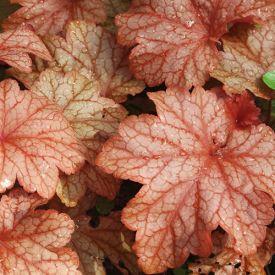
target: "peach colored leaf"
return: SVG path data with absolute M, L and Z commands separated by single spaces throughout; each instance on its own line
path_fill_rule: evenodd
M 215 44 L 227 30 L 229 24 L 239 21 L 252 22 L 264 21 L 273 15 L 275 7 L 274 0 L 225 0 L 221 1 L 211 0 L 207 1 L 203 0 L 174 0 L 170 1 L 162 0 L 133 0 L 132 5 L 128 12 L 117 16 L 116 23 L 119 28 L 118 37 L 118 41 L 123 45 L 131 47 L 136 46 L 132 51 L 130 57 L 130 62 L 132 70 L 137 78 L 144 80 L 148 85 L 153 86 L 160 84 L 165 81 L 167 86 L 181 86 L 188 89 L 193 86 L 202 86 L 217 63 L 219 54 Z
M 51 57 L 49 52 L 40 39 L 32 30 L 31 26 L 26 25 L 22 25 L 14 30 L 5 32 L 0 34 L 0 61 L 3 61 L 12 66 L 18 69 L 27 73 L 31 72 L 31 68 L 32 62 L 28 54 L 33 54 L 46 60 L 51 61 Z
M 244 275 L 248 274 L 253 275 L 266 275 L 264 268 L 265 265 L 268 264 L 271 258 L 275 251 L 275 229 L 267 229 L 267 233 L 266 238 L 262 245 L 258 249 L 256 253 L 248 256 L 244 256 L 234 251 L 229 241 L 224 247 L 215 257 L 209 258 L 203 258 L 196 261 L 198 262 L 187 265 L 194 275 L 204 274 L 208 274 L 209 272 L 213 272 L 218 275 Z M 224 239 L 224 235 L 222 235 Z
M 115 16 L 119 14 L 127 11 L 130 5 L 131 1 L 129 0 L 122 0 L 124 1 L 118 0 L 103 0 L 104 2 L 106 12 L 107 16 L 107 20 L 104 22 L 103 26 L 109 30 L 110 31 L 114 33 L 116 32 L 116 27 L 114 22 Z
M 63 174 L 57 188 L 56 192 L 59 197 L 64 204 L 68 207 L 74 207 L 78 202 L 84 195 L 87 189 L 111 200 L 114 199 L 120 187 L 120 180 L 116 179 L 111 175 L 105 173 L 95 165 L 95 160 L 97 153 L 99 153 L 103 145 L 106 140 L 102 135 L 98 134 L 91 140 L 85 140 L 84 143 L 88 150 L 88 156 L 89 162 L 86 162 L 85 164 L 79 172 L 73 175 L 67 176 Z
M 275 156 L 273 152 L 275 148 L 275 135 L 270 128 L 262 124 L 238 130 L 225 110 L 224 98 L 217 97 L 216 93 L 198 88 L 190 94 L 186 91 L 171 88 L 166 92 L 150 93 L 149 96 L 156 104 L 158 116 L 149 115 L 131 116 L 122 122 L 119 128 L 119 133 L 107 141 L 95 162 L 106 172 L 111 173 L 116 177 L 140 182 L 144 185 L 134 199 L 129 202 L 122 215 L 122 221 L 129 229 L 137 231 L 134 249 L 139 259 L 139 264 L 145 273 L 159 273 L 170 267 L 181 265 L 190 253 L 208 257 L 211 251 L 211 231 L 219 225 L 234 238 L 236 250 L 245 254 L 254 253 L 265 237 L 266 225 L 272 221 L 274 215 L 271 196 L 275 199 L 274 179 Z
M 81 270 L 83 274 L 98 274 L 93 271 L 94 267 L 93 263 L 96 259 L 97 264 L 104 261 L 104 257 L 108 257 L 113 264 L 125 274 L 128 274 L 127 270 L 118 265 L 121 260 L 127 269 L 133 274 L 139 274 L 136 262 L 136 258 L 131 250 L 131 246 L 134 239 L 134 235 L 124 227 L 120 221 L 120 213 L 116 212 L 107 217 L 101 217 L 99 226 L 96 228 L 92 228 L 89 224 L 90 219 L 86 216 L 78 217 L 76 220 L 77 228 L 72 237 L 70 245 L 79 255 L 81 265 Z M 94 258 L 94 261 L 90 260 Z
M 14 29 L 22 23 L 27 23 L 33 26 L 37 34 L 44 36 L 47 34 L 56 34 L 62 32 L 71 20 L 84 20 L 88 22 L 93 22 L 100 23 L 105 21 L 106 15 L 102 0 L 56 0 L 9 0 L 13 3 L 20 4 L 22 7 L 11 15 L 4 21 L 3 26 L 6 30 Z
M 63 115 L 60 109 L 54 104 L 44 97 L 40 97 L 28 91 L 20 91 L 19 87 L 16 81 L 10 79 L 0 82 L 0 129 L 1 133 L 0 170 L 0 192 L 5 192 L 6 189 L 12 188 L 17 177 L 19 184 L 23 186 L 26 191 L 31 192 L 37 191 L 39 195 L 46 198 L 50 198 L 54 195 L 58 179 L 58 168 L 65 173 L 70 174 L 76 171 L 80 168 L 84 161 L 85 147 L 74 137 L 74 132 Z
M 45 42 L 56 61 L 52 66 L 56 69 L 62 69 L 64 73 L 76 70 L 88 78 L 92 78 L 98 81 L 100 84 L 101 97 L 102 96 L 114 99 L 118 103 L 125 101 L 128 94 L 134 95 L 142 91 L 145 88 L 143 82 L 135 80 L 129 70 L 127 58 L 128 56 L 128 51 L 117 45 L 114 35 L 108 32 L 101 27 L 93 24 L 88 24 L 84 22 L 75 21 L 70 24 L 67 31 L 66 40 L 58 36 L 49 37 L 45 39 Z
M 27 89 L 31 89 L 31 88 L 35 82 L 36 81 L 38 80 L 40 75 L 48 66 L 47 62 L 46 62 L 41 59 L 37 57 L 35 57 L 34 59 L 33 57 L 32 67 L 32 71 L 29 73 L 23 72 L 15 68 L 10 68 L 6 70 L 6 73 L 19 81 L 24 84 L 24 85 Z
M 110 118 L 111 117 L 105 114 L 108 113 L 108 109 L 119 109 L 123 107 L 114 102 L 113 100 L 106 98 L 100 96 L 100 87 L 98 82 L 90 78 L 89 79 L 75 71 L 67 73 L 52 71 L 54 70 L 46 70 L 40 74 L 39 80 L 35 82 L 31 89 L 34 93 L 45 96 L 62 108 L 64 115 L 76 132 L 79 139 L 83 139 L 92 138 L 98 131 L 112 132 L 114 131 L 114 127 Z
M 33 194 L 29 195 L 21 190 L 17 189 L 11 192 L 7 195 L 2 196 L 0 204 L 0 215 L 1 219 L 0 226 L 1 235 L 0 239 L 1 245 L 0 252 L 0 273 L 5 274 L 81 274 L 77 269 L 79 262 L 76 253 L 68 248 L 62 248 L 69 242 L 74 229 L 74 223 L 66 214 L 59 214 L 53 210 L 35 210 L 36 207 L 47 202 L 37 195 Z
M 224 89 L 229 93 L 242 93 L 246 88 L 257 96 L 265 98 L 275 98 L 275 92 L 263 83 L 262 76 L 265 72 L 275 70 L 275 22 L 270 20 L 270 23 L 264 26 L 255 28 L 247 27 L 240 25 L 232 30 L 232 35 L 227 35 L 222 38 L 223 44 L 223 52 L 221 52 L 221 57 L 220 62 L 211 75 L 224 83 Z
M 100 97 L 100 88 L 97 81 L 87 78 L 74 71 L 66 73 L 47 70 L 42 72 L 39 79 L 32 87 L 32 91 L 38 94 L 42 94 L 53 101 L 62 108 L 65 116 L 77 134 L 78 138 L 81 139 L 88 149 L 88 153 L 86 157 L 89 163 L 86 163 L 79 173 L 71 176 L 67 176 L 63 175 L 57 189 L 57 194 L 67 206 L 74 206 L 77 202 L 85 193 L 87 185 L 95 193 L 113 199 L 118 191 L 119 187 L 118 181 L 111 176 L 102 172 L 95 166 L 94 161 L 97 153 L 106 139 L 98 138 L 94 136 L 99 132 L 108 136 L 116 131 L 120 121 L 126 117 L 127 113 L 123 107 L 112 100 L 107 98 Z
M 56 200 L 50 200 L 50 207 L 69 214 L 76 224 L 76 229 L 72 237 L 70 245 L 78 254 L 80 259 L 80 269 L 84 275 L 93 274 L 99 275 L 95 271 L 96 268 L 100 268 L 102 272 L 102 265 L 104 257 L 108 257 L 115 266 L 127 275 L 127 271 L 119 265 L 120 259 L 131 273 L 132 274 L 138 274 L 138 269 L 136 265 L 136 257 L 131 251 L 131 247 L 134 238 L 134 234 L 125 228 L 120 221 L 120 212 L 113 212 L 107 217 L 101 217 L 99 224 L 95 229 L 89 225 L 90 219 L 86 214 L 87 210 L 91 209 L 95 204 L 95 198 L 94 194 L 88 193 L 83 198 L 76 207 L 70 208 L 66 207 Z M 100 274 L 105 274 L 105 270 L 104 273 L 99 273 Z

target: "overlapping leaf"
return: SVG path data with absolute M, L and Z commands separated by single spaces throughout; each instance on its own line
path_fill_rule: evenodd
M 66 40 L 61 37 L 57 36 L 47 38 L 45 42 L 56 61 L 52 66 L 55 69 L 61 70 L 64 72 L 69 72 L 75 69 L 88 78 L 92 78 L 98 81 L 100 85 L 101 95 L 102 96 L 114 99 L 118 103 L 125 101 L 129 93 L 133 95 L 142 91 L 144 87 L 143 82 L 135 80 L 129 70 L 127 59 L 128 51 L 116 44 L 115 37 L 101 27 L 93 24 L 88 24 L 84 22 L 74 21 L 69 25 L 67 33 Z
M 56 191 L 61 200 L 66 206 L 70 207 L 74 207 L 83 196 L 88 188 L 93 192 L 97 194 L 110 199 L 114 199 L 120 187 L 120 180 L 116 179 L 111 175 L 105 173 L 95 165 L 95 160 L 96 156 L 100 151 L 103 145 L 107 138 L 101 135 L 102 134 L 97 134 L 96 136 L 89 140 L 82 141 L 86 146 L 88 150 L 88 156 L 89 161 L 83 166 L 79 172 L 73 175 L 69 176 L 63 175 Z
M 116 31 L 115 22 L 114 23 L 115 16 L 119 14 L 127 11 L 130 5 L 131 1 L 129 0 L 122 0 L 124 1 L 118 0 L 103 0 L 104 2 L 105 7 L 107 16 L 107 18 L 106 22 L 104 22 L 103 26 L 109 30 L 109 31 L 114 32 Z
M 59 214 L 53 210 L 35 210 L 36 207 L 47 202 L 37 195 L 33 194 L 29 195 L 21 190 L 18 189 L 11 192 L 7 195 L 2 196 L 0 204 L 0 239 L 1 243 L 0 254 L 0 270 L 1 274 L 49 274 L 49 269 L 52 274 L 70 274 L 81 275 L 77 269 L 79 262 L 76 253 L 67 248 L 62 248 L 69 242 L 74 229 L 74 223 L 66 214 Z
M 130 249 L 134 238 L 134 234 L 125 228 L 120 221 L 120 212 L 114 212 L 106 217 L 100 217 L 99 225 L 94 228 L 89 225 L 90 219 L 85 213 L 95 204 L 95 200 L 93 194 L 87 194 L 75 208 L 67 208 L 59 204 L 55 201 L 51 206 L 56 209 L 69 214 L 76 224 L 76 228 L 69 246 L 78 253 L 80 260 L 80 269 L 83 275 L 92 275 L 105 274 L 105 270 L 103 266 L 104 257 L 108 257 L 113 264 L 125 274 L 128 274 L 127 269 L 133 274 L 138 274 L 138 270 L 136 264 L 136 258 Z M 122 262 L 126 268 L 122 268 L 118 262 Z
M 70 126 L 59 108 L 44 97 L 40 97 L 28 91 L 20 91 L 19 87 L 16 81 L 12 80 L 5 80 L 0 83 L 0 129 L 1 133 L 0 170 L 0 191 L 4 192 L 13 186 L 17 177 L 19 184 L 23 186 L 26 191 L 31 192 L 37 191 L 41 197 L 51 198 L 54 194 L 58 180 L 58 168 L 67 174 L 70 174 L 79 170 L 84 161 L 85 148 L 76 138 L 73 130 Z
M 93 191 L 100 195 L 113 199 L 115 196 L 119 187 L 118 181 L 111 176 L 103 173 L 95 166 L 94 161 L 97 153 L 106 139 L 103 135 L 108 136 L 116 131 L 119 123 L 127 114 L 126 110 L 122 106 L 107 98 L 100 97 L 100 85 L 96 80 L 88 79 L 84 76 L 74 71 L 66 73 L 47 70 L 41 74 L 39 79 L 32 87 L 32 92 L 44 95 L 61 107 L 65 116 L 75 131 L 78 137 L 89 150 L 86 157 L 88 161 L 78 174 L 70 176 L 62 176 L 60 184 L 58 186 L 57 193 L 64 203 L 68 206 L 75 206 L 76 202 L 85 194 L 86 185 Z
M 224 89 L 229 93 L 242 93 L 246 88 L 257 96 L 265 98 L 275 98 L 275 92 L 262 82 L 262 75 L 266 72 L 275 70 L 275 21 L 270 21 L 267 25 L 256 28 L 247 27 L 240 25 L 233 30 L 231 35 L 224 36 L 222 40 L 224 51 L 220 53 L 222 57 L 218 66 L 211 75 L 224 83 Z
M 146 273 L 160 273 L 168 267 L 174 267 L 183 263 L 190 253 L 207 256 L 211 253 L 211 231 L 219 225 L 235 240 L 234 249 L 245 255 L 256 252 L 257 247 L 260 246 L 265 236 L 265 226 L 271 222 L 274 215 L 271 196 L 275 199 L 274 179 L 275 155 L 274 157 L 275 141 L 273 131 L 265 125 L 251 126 L 244 129 L 238 129 L 225 109 L 225 99 L 210 91 L 205 91 L 201 88 L 194 91 L 191 95 L 186 91 L 180 91 L 176 89 L 169 89 L 165 92 L 152 93 L 148 96 L 156 103 L 158 116 L 146 115 L 128 117 L 120 126 L 119 133 L 107 141 L 97 159 L 97 164 L 107 172 L 119 178 L 130 179 L 144 184 L 136 197 L 129 202 L 122 215 L 123 223 L 132 230 L 137 231 L 134 249 L 139 258 L 139 264 Z
M 27 72 L 23 72 L 15 68 L 10 68 L 6 70 L 6 73 L 10 76 L 20 81 L 20 82 L 24 84 L 24 85 L 27 89 L 31 89 L 31 88 L 35 82 L 36 81 L 38 80 L 40 75 L 43 71 L 47 69 L 48 65 L 47 62 L 38 57 L 34 57 L 33 60 L 32 65 L 31 72 L 25 73 Z
M 116 17 L 116 23 L 119 28 L 118 39 L 121 44 L 131 47 L 137 45 L 132 51 L 130 57 L 131 66 L 137 78 L 144 80 L 148 85 L 152 86 L 157 85 L 165 81 L 167 86 L 178 85 L 189 89 L 193 85 L 198 86 L 202 86 L 215 66 L 218 60 L 218 51 L 215 44 L 227 30 L 229 24 L 237 21 L 252 22 L 257 22 L 266 20 L 270 16 L 274 14 L 275 5 L 273 0 L 227 0 L 221 1 L 211 0 L 207 1 L 203 0 L 181 0 L 177 1 L 155 0 L 133 0 L 132 5 L 128 12 Z
M 248 274 L 253 275 L 267 275 L 264 269 L 265 265 L 269 262 L 272 256 L 275 252 L 275 229 L 268 229 L 266 239 L 262 245 L 255 254 L 247 256 L 241 255 L 232 249 L 232 244 L 229 239 L 227 243 L 215 257 L 206 259 L 200 259 L 197 263 L 193 263 L 189 265 L 189 269 L 192 270 L 192 274 L 207 274 L 210 272 L 214 272 L 215 274 L 226 275 L 230 275 L 234 274 L 239 275 L 244 275 Z
M 7 18 L 3 25 L 4 29 L 9 30 L 15 28 L 22 23 L 27 23 L 33 26 L 37 34 L 41 35 L 52 34 L 56 34 L 64 31 L 66 25 L 72 20 L 85 20 L 88 22 L 95 22 L 97 23 L 104 22 L 106 18 L 106 14 L 102 0 L 79 0 L 75 1 L 69 0 L 20 0 L 11 0 L 11 3 L 19 3 L 22 7 Z
M 14 67 L 27 73 L 31 72 L 32 61 L 28 54 L 33 54 L 46 60 L 50 61 L 51 57 L 47 49 L 42 42 L 39 37 L 35 34 L 30 26 L 24 24 L 12 31 L 8 31 L 0 34 L 0 60 Z

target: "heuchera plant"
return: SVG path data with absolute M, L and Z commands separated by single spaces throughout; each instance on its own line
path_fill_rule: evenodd
M 0 34 L 0 139 L 0 274 L 97 274 L 153 274 L 165 272 L 177 274 L 187 274 L 186 268 L 194 274 L 246 274 L 259 275 L 269 274 L 268 266 L 275 249 L 274 209 L 275 191 L 275 104 L 275 0 L 267 0 L 22 0 L 7 0 L 0 2 L 3 30 Z M 12 4 L 15 11 L 9 15 L 4 12 Z

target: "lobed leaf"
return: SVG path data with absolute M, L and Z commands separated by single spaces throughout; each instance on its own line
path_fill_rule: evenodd
M 242 25 L 240 25 L 231 32 L 235 35 L 227 35 L 222 38 L 224 52 L 221 52 L 221 57 L 220 62 L 216 68 L 211 74 L 211 76 L 216 78 L 224 83 L 224 89 L 229 93 L 241 93 L 246 89 L 247 89 L 257 96 L 268 99 L 275 97 L 275 92 L 263 83 L 262 76 L 268 71 L 275 70 L 275 22 L 271 20 L 268 24 L 257 28 L 246 27 Z
M 34 210 L 38 206 L 47 202 L 37 195 L 33 194 L 29 195 L 19 189 L 15 189 L 7 195 L 2 196 L 0 204 L 0 228 L 1 234 L 0 273 L 5 274 L 49 274 L 49 272 L 53 274 L 81 274 L 77 269 L 79 263 L 77 255 L 72 250 L 63 247 L 69 242 L 74 229 L 74 223 L 66 214 L 59 214 L 55 211 L 51 210 Z
M 218 61 L 219 56 L 216 44 L 223 34 L 227 32 L 229 24 L 237 22 L 258 22 L 267 21 L 274 13 L 275 5 L 273 0 L 225 0 L 221 1 L 211 0 L 207 1 L 203 0 L 174 0 L 170 1 L 162 0 L 133 0 L 131 7 L 127 12 L 116 17 L 116 23 L 119 29 L 118 36 L 118 41 L 123 45 L 130 47 L 135 46 L 130 55 L 130 62 L 132 70 L 137 78 L 143 80 L 150 86 L 155 86 L 164 82 L 168 86 L 180 86 L 188 89 L 193 86 L 202 86 L 209 77 L 209 72 L 213 71 Z
M 2 33 L 0 33 L 0 60 L 18 69 L 27 73 L 31 72 L 32 61 L 28 54 L 32 54 L 37 56 L 48 61 L 52 61 L 51 55 L 38 36 L 34 33 L 32 28 L 28 25 L 23 24 L 16 29 Z
M 143 82 L 135 80 L 129 70 L 127 58 L 128 51 L 117 45 L 114 35 L 108 32 L 101 27 L 94 24 L 88 24 L 84 22 L 74 21 L 69 24 L 66 37 L 66 40 L 59 36 L 48 37 L 45 41 L 56 62 L 52 64 L 52 68 L 56 70 L 61 70 L 65 72 L 76 70 L 88 78 L 92 78 L 98 81 L 100 86 L 100 92 L 101 96 L 111 98 L 120 103 L 126 100 L 128 94 L 134 95 L 142 91 L 145 88 Z
M 274 214 L 272 206 L 275 196 L 274 182 L 275 178 L 274 168 L 275 162 L 274 152 L 275 146 L 274 132 L 268 127 L 262 124 L 241 129 L 237 128 L 225 106 L 225 98 L 217 96 L 216 92 L 204 91 L 201 87 L 190 94 L 172 87 L 165 92 L 152 93 L 148 95 L 156 104 L 158 116 L 149 115 L 131 116 L 121 123 L 118 134 L 114 136 L 103 146 L 103 150 L 98 156 L 96 162 L 106 173 L 112 173 L 116 178 L 128 179 L 142 183 L 143 187 L 124 209 L 122 215 L 122 221 L 129 229 L 137 231 L 134 249 L 139 259 L 139 264 L 143 271 L 150 274 L 162 272 L 169 267 L 171 268 L 181 265 L 191 253 L 206 257 L 210 254 L 212 245 L 210 233 L 219 225 L 234 239 L 234 249 L 244 255 L 255 253 L 265 237 L 266 225 L 272 221 Z
M 20 91 L 19 87 L 16 81 L 10 79 L 0 82 L 0 118 L 1 146 L 0 157 L 1 161 L 0 170 L 0 192 L 4 192 L 8 189 L 12 188 L 17 177 L 19 184 L 23 186 L 26 191 L 31 192 L 37 191 L 39 195 L 46 198 L 50 198 L 54 195 L 58 179 L 58 168 L 67 174 L 75 172 L 80 168 L 84 161 L 85 149 L 75 136 L 74 132 L 62 114 L 61 110 L 52 103 L 45 97 L 38 96 L 28 91 Z
M 99 23 L 104 22 L 106 18 L 106 14 L 102 0 L 80 0 L 76 1 L 66 0 L 17 0 L 10 0 L 10 2 L 20 4 L 22 7 L 7 18 L 3 24 L 4 29 L 9 30 L 14 29 L 22 23 L 27 23 L 33 26 L 37 34 L 44 36 L 48 34 L 56 34 L 62 32 L 68 23 L 72 20 L 84 20 L 88 22 L 92 22 Z
M 70 176 L 63 175 L 57 189 L 57 194 L 67 206 L 74 206 L 77 202 L 85 193 L 87 185 L 95 193 L 113 199 L 119 188 L 119 183 L 113 177 L 102 172 L 95 166 L 94 161 L 97 153 L 106 139 L 99 136 L 103 134 L 109 136 L 115 132 L 119 123 L 127 114 L 126 110 L 120 105 L 115 103 L 113 100 L 106 98 L 100 96 L 100 84 L 95 80 L 89 79 L 75 71 L 67 72 L 69 73 L 58 72 L 51 70 L 46 70 L 40 74 L 39 80 L 34 83 L 32 87 L 32 91 L 37 94 L 44 95 L 61 107 L 64 115 L 75 131 L 78 137 L 87 148 L 86 158 L 88 161 L 77 174 Z

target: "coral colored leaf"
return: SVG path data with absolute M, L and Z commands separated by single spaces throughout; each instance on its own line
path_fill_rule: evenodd
M 27 73 L 31 72 L 31 68 L 32 62 L 28 54 L 33 54 L 46 60 L 51 61 L 51 57 L 49 52 L 40 39 L 33 31 L 31 27 L 27 25 L 23 25 L 12 31 L 8 31 L 0 34 L 0 61 L 3 61 L 12 66 Z
M 95 162 L 106 172 L 113 173 L 115 177 L 137 181 L 144 185 L 134 199 L 129 202 L 122 215 L 122 221 L 129 229 L 137 231 L 134 249 L 139 259 L 139 264 L 146 273 L 159 273 L 170 267 L 180 266 L 190 253 L 206 256 L 211 252 L 211 231 L 219 225 L 235 239 L 234 248 L 244 254 L 254 253 L 265 237 L 265 226 L 271 222 L 274 214 L 271 197 L 275 198 L 274 179 L 275 158 L 274 154 L 275 144 L 274 133 L 270 128 L 262 124 L 239 130 L 225 110 L 224 98 L 218 97 L 214 92 L 197 89 L 190 94 L 171 87 L 167 92 L 150 93 L 149 96 L 156 104 L 158 116 L 149 115 L 131 116 L 121 123 L 118 134 L 107 141 Z
M 0 83 L 0 117 L 1 145 L 0 157 L 1 161 L 0 170 L 0 193 L 14 186 L 16 178 L 26 191 L 31 192 L 37 191 L 39 195 L 46 198 L 50 198 L 54 195 L 58 179 L 58 168 L 65 173 L 70 174 L 78 170 L 84 162 L 85 147 L 75 138 L 74 132 L 62 114 L 61 110 L 58 108 L 45 97 L 40 97 L 28 91 L 20 91 L 19 87 L 16 81 L 12 80 L 5 80 Z
M 116 31 L 116 29 L 114 21 L 116 15 L 127 11 L 130 5 L 131 1 L 129 0 L 122 0 L 124 1 L 118 0 L 103 0 L 104 2 L 105 7 L 107 16 L 107 18 L 106 22 L 103 23 L 104 27 L 108 29 L 110 31 L 115 33 Z
M 259 117 L 261 110 L 261 109 L 256 106 L 254 101 L 252 97 L 246 92 L 245 92 L 240 95 L 234 95 L 225 99 L 226 104 L 226 108 L 232 118 L 233 121 L 236 125 L 236 127 L 243 128 L 253 125 L 258 125 L 260 122 Z
M 59 68 L 62 68 L 63 72 L 69 72 L 75 69 L 88 78 L 93 78 L 100 83 L 101 96 L 102 96 L 114 99 L 118 103 L 125 101 L 128 94 L 133 95 L 140 92 L 144 89 L 144 84 L 141 82 L 134 79 L 128 68 L 127 55 L 128 57 L 128 51 L 117 45 L 114 36 L 99 26 L 98 27 L 93 24 L 89 24 L 82 22 L 74 21 L 69 26 L 67 32 L 66 40 L 58 36 L 50 37 L 44 41 L 57 62 L 51 66 Z
M 62 32 L 67 24 L 72 20 L 84 20 L 90 22 L 95 22 L 97 23 L 104 22 L 106 18 L 104 7 L 102 0 L 78 0 L 76 1 L 68 0 L 11 0 L 11 3 L 19 3 L 22 7 L 7 18 L 3 24 L 4 29 L 9 30 L 15 28 L 22 23 L 27 23 L 33 26 L 37 34 L 41 35 L 52 34 L 56 34 Z
M 262 76 L 268 71 L 275 70 L 275 22 L 271 21 L 270 23 L 264 26 L 256 28 L 251 28 L 240 25 L 232 30 L 232 35 L 227 35 L 222 38 L 224 51 L 221 54 L 220 62 L 216 69 L 210 75 L 224 83 L 224 89 L 229 93 L 240 93 L 247 89 L 249 90 L 257 96 L 265 98 L 275 98 L 275 92 L 263 83 Z
M 130 57 L 131 66 L 137 78 L 144 80 L 148 85 L 153 86 L 161 84 L 164 80 L 167 86 L 171 86 L 175 85 L 189 88 L 194 85 L 199 86 L 203 85 L 206 80 L 218 61 L 218 51 L 215 44 L 227 30 L 228 25 L 237 21 L 252 22 L 257 22 L 267 20 L 274 12 L 275 5 L 273 0 L 227 0 L 221 1 L 211 0 L 207 1 L 203 0 L 180 0 L 176 1 L 156 0 L 133 0 L 132 5 L 128 12 L 117 16 L 116 23 L 119 28 L 118 37 L 118 41 L 122 44 L 130 47 L 137 45 L 132 51 Z
M 262 245 L 258 249 L 256 253 L 251 255 L 245 256 L 238 253 L 232 248 L 232 244 L 228 243 L 225 246 L 215 257 L 206 259 L 199 259 L 197 263 L 193 263 L 189 264 L 189 269 L 192 270 L 192 274 L 196 275 L 203 274 L 207 274 L 210 272 L 214 272 L 215 274 L 226 275 L 230 275 L 234 274 L 239 275 L 244 275 L 248 274 L 253 275 L 266 275 L 264 268 L 265 265 L 268 264 L 272 256 L 275 252 L 275 229 L 267 229 L 267 233 L 266 238 Z M 224 234 L 220 236 L 224 238 Z
M 79 263 L 77 254 L 68 248 L 62 248 L 69 242 L 74 229 L 74 223 L 66 214 L 59 214 L 53 210 L 35 210 L 36 207 L 47 202 L 34 193 L 30 195 L 18 189 L 11 192 L 7 195 L 2 196 L 0 204 L 0 232 L 1 230 L 0 239 L 1 244 L 0 253 L 0 270 L 1 274 L 66 274 L 81 274 L 77 269 Z
M 41 73 L 39 80 L 31 87 L 33 92 L 44 95 L 53 101 L 62 108 L 65 116 L 77 134 L 78 138 L 81 139 L 88 149 L 88 153 L 86 157 L 88 161 L 78 174 L 70 176 L 63 176 L 57 190 L 57 194 L 67 206 L 74 206 L 81 197 L 85 194 L 86 186 L 88 186 L 93 192 L 111 199 L 114 198 L 119 188 L 118 181 L 111 176 L 102 172 L 95 166 L 94 161 L 97 153 L 100 149 L 106 138 L 98 138 L 97 133 L 108 135 L 113 134 L 117 129 L 119 122 L 126 117 L 127 113 L 123 107 L 112 100 L 107 98 L 100 97 L 100 87 L 97 81 L 89 79 L 74 71 L 66 73 L 47 70 Z

